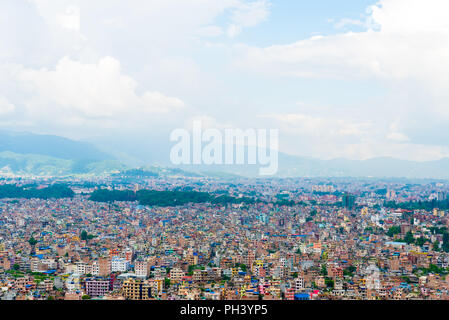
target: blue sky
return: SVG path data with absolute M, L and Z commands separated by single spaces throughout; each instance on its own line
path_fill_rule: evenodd
M 374 4 L 378 1 L 356 0 L 334 0 L 312 1 L 301 1 L 281 0 L 273 2 L 270 8 L 270 17 L 258 27 L 246 30 L 239 40 L 252 45 L 259 46 L 269 46 L 275 44 L 286 44 L 310 37 L 317 34 L 326 35 L 334 34 L 338 32 L 334 26 L 336 22 L 345 19 L 362 19 L 366 14 L 366 8 L 370 5 Z M 352 28 L 356 30 L 361 28 Z
M 278 128 L 280 132 L 280 150 L 289 154 L 327 159 L 339 157 L 361 159 L 386 156 L 405 159 L 434 160 L 449 156 L 449 112 L 446 104 L 449 99 L 449 23 L 445 14 L 449 6 L 446 0 L 378 0 L 321 0 L 307 1 L 275 0 L 136 0 L 132 2 L 121 0 L 5 0 L 0 3 L 0 114 L 0 128 L 57 135 L 98 143 L 117 153 L 131 153 L 144 143 L 147 150 L 157 149 L 168 143 L 169 132 L 177 128 L 189 128 L 194 119 L 202 119 L 207 126 L 218 128 Z

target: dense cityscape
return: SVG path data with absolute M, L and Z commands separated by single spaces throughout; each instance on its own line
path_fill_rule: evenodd
M 2 300 L 325 300 L 371 299 L 424 300 L 449 299 L 449 217 L 449 183 L 429 180 L 332 178 L 250 179 L 230 179 L 196 176 L 144 174 L 134 171 L 98 178 L 33 178 L 5 177 L 0 182 L 0 294 Z
M 0 303 L 3 313 L 11 306 L 11 314 L 74 316 L 81 319 L 107 313 L 150 316 L 160 315 L 165 319 L 294 319 L 310 315 L 314 318 L 358 317 L 377 314 L 397 319 L 417 317 L 417 311 L 431 313 L 449 299 L 449 0 L 94 0 L 0 0 Z

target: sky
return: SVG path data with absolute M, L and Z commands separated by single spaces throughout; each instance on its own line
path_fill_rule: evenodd
M 294 0 L 1 0 L 0 6 L 0 129 L 58 135 L 99 144 L 117 153 L 135 155 L 142 150 L 152 152 L 169 143 L 169 133 L 176 128 L 189 128 L 193 120 L 201 119 L 208 128 L 252 128 L 279 129 L 280 151 L 301 157 L 363 159 L 383 157 L 425 161 L 449 157 L 449 35 L 448 2 L 444 0 Z

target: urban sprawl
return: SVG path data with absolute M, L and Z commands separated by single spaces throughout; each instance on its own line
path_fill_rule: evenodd
M 135 173 L 131 176 L 122 174 L 99 178 L 51 178 L 11 177 L 0 179 L 0 299 L 5 300 L 244 300 L 413 299 L 449 299 L 449 184 L 443 181 L 422 181 L 342 178 L 254 179 L 173 176 L 160 177 Z

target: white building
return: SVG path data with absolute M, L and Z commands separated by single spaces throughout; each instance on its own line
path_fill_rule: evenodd
M 130 264 L 125 258 L 120 258 L 114 257 L 111 261 L 111 271 L 114 272 L 125 272 L 129 270 Z
M 300 291 L 304 289 L 304 278 L 300 277 L 299 277 L 295 279 L 294 286 L 295 291 Z
M 147 262 L 145 261 L 136 261 L 134 267 L 136 276 L 141 277 L 147 277 L 148 275 L 148 269 Z
M 94 261 L 91 266 L 91 274 L 95 276 L 99 276 L 99 265 L 98 261 Z
M 83 275 L 87 273 L 86 272 L 87 264 L 85 262 L 79 261 L 81 262 L 76 262 L 76 266 L 75 273 L 79 275 Z

